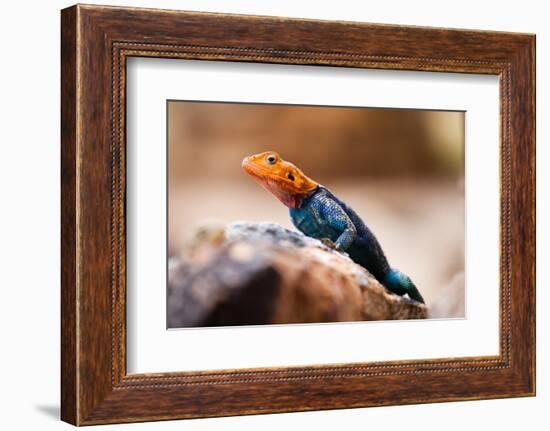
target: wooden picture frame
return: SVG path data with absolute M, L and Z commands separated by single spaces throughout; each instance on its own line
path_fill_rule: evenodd
M 63 10 L 61 24 L 62 75 L 61 218 L 62 233 L 61 416 L 64 421 L 77 425 L 376 406 L 535 395 L 535 35 L 414 27 L 110 7 L 77 5 Z M 501 207 L 500 234 L 500 355 L 494 356 L 256 369 L 146 374 L 126 374 L 125 267 L 125 135 L 126 59 L 132 56 L 314 65 L 401 70 L 454 72 L 499 75 L 500 88 Z

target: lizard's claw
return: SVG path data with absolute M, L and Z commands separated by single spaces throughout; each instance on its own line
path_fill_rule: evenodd
M 328 238 L 322 238 L 320 241 L 326 246 L 331 249 L 338 251 L 342 251 L 341 249 L 335 242 Z
M 320 241 L 326 246 L 331 249 L 335 249 L 336 247 L 336 245 L 331 239 L 327 238 L 321 238 Z

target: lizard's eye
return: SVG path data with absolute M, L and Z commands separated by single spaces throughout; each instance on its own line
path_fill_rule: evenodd
M 274 155 L 270 154 L 271 155 L 268 155 L 266 159 L 267 163 L 271 165 L 275 164 L 276 160 L 276 157 Z
M 295 179 L 294 175 L 290 172 L 287 174 L 287 178 L 292 181 L 296 180 Z

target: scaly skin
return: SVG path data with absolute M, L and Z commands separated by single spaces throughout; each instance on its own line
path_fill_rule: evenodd
M 309 178 L 293 164 L 282 159 L 276 152 L 269 151 L 247 157 L 242 162 L 243 169 L 288 207 L 291 219 L 296 228 L 308 236 L 319 239 L 337 250 L 346 252 L 357 263 L 365 268 L 382 284 L 390 291 L 401 296 L 407 294 L 411 299 L 424 303 L 422 296 L 410 278 L 398 270 L 390 267 L 386 257 L 377 239 L 354 210 L 338 198 L 328 189 Z

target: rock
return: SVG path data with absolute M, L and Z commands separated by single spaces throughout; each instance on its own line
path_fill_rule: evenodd
M 427 317 L 427 308 L 422 304 L 390 293 L 366 270 L 352 261 L 348 256 L 329 248 L 319 241 L 273 223 L 257 223 L 240 222 L 222 226 L 211 226 L 200 230 L 182 257 L 172 257 L 169 262 L 168 279 L 168 327 L 188 327 L 330 322 L 372 320 L 421 319 Z

